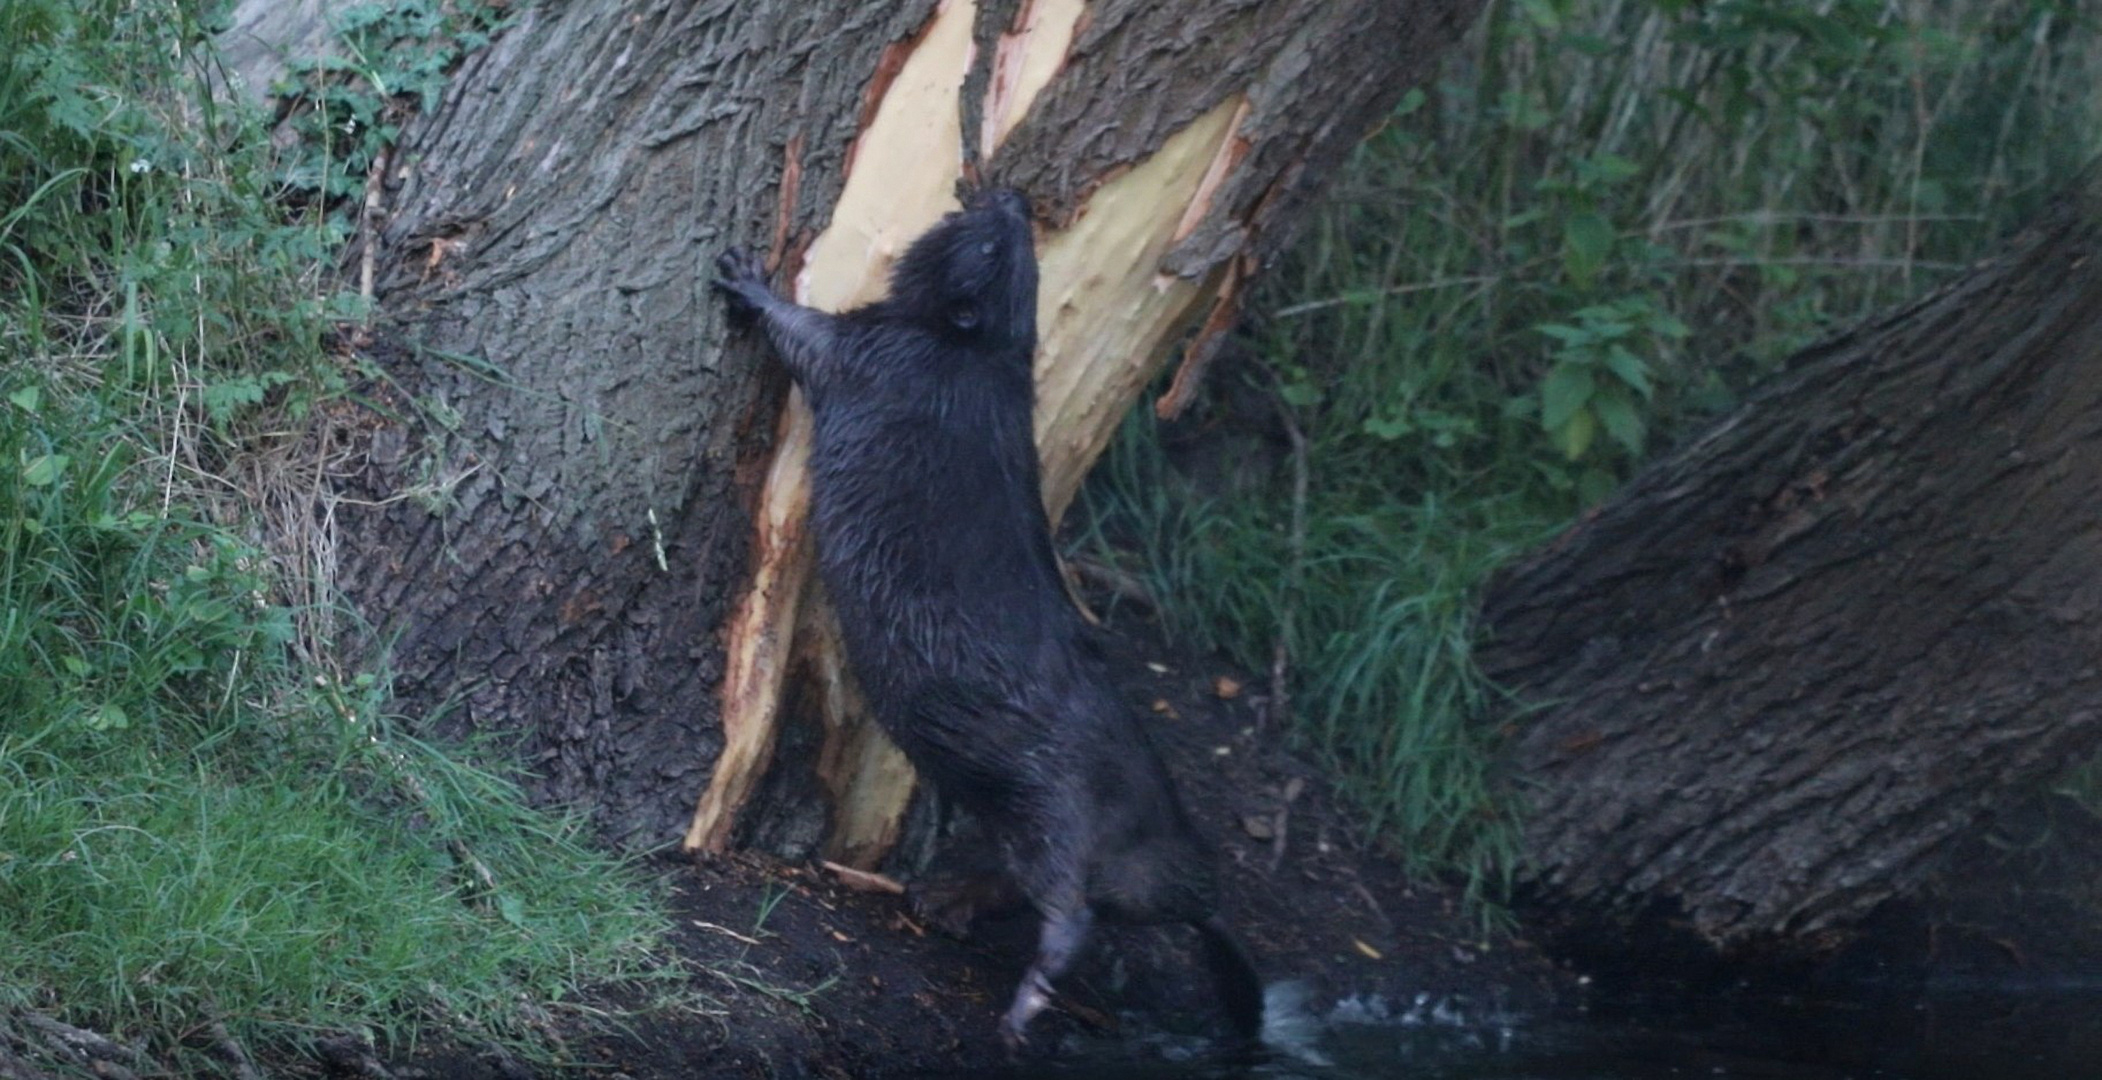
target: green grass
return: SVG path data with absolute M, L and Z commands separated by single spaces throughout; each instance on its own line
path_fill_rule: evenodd
M 112 749 L 60 755 L 49 732 L 30 732 L 4 746 L 6 786 L 0 797 L 0 895 L 10 919 L 0 934 L 0 982 L 22 1003 L 57 1001 L 75 1022 L 164 1038 L 217 1018 L 254 1040 L 287 1039 L 344 1028 L 369 1031 L 398 1046 L 431 1019 L 472 1036 L 521 1039 L 536 1011 L 573 994 L 579 977 L 618 978 L 642 962 L 657 924 L 625 867 L 580 845 L 574 829 L 526 809 L 508 784 L 392 734 L 376 742 L 345 737 L 334 755 L 279 749 L 271 776 L 246 773 L 244 760 L 163 760 Z M 440 794 L 410 799 L 403 789 Z
M 587 847 L 576 822 L 530 808 L 509 780 L 409 737 L 389 713 L 384 672 L 345 672 L 330 631 L 338 613 L 298 536 L 263 524 L 289 499 L 307 421 L 349 381 L 325 345 L 332 326 L 362 309 L 324 276 L 347 229 L 333 205 L 286 179 L 260 118 L 202 92 L 212 61 L 198 6 L 154 0 L 0 0 L 0 783 L 0 999 L 174 1054 L 187 1035 L 221 1022 L 243 1041 L 292 1046 L 334 1031 L 360 1032 L 400 1046 L 425 1023 L 532 1052 L 541 1020 L 583 985 L 635 977 L 651 965 L 664 919 L 658 898 L 635 869 Z
M 1485 897 L 1511 879 L 1523 806 L 1491 780 L 1497 722 L 1516 722 L 1473 666 L 1478 598 L 1490 572 L 1604 496 L 1662 445 L 1722 410 L 1804 344 L 1958 273 L 2070 182 L 2102 144 L 2102 40 L 2093 3 L 1986 0 L 1717 1 L 1492 0 L 1481 22 L 1428 91 L 1415 92 L 1358 151 L 1252 309 L 1251 364 L 1222 365 L 1191 419 L 1166 430 L 1134 417 L 1089 483 L 1080 512 L 1093 551 L 1148 579 L 1174 633 L 1262 672 L 1285 646 L 1295 736 L 1334 769 L 1367 825 L 1421 872 L 1453 874 Z

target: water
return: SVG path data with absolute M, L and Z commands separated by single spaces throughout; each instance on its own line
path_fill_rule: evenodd
M 1594 1004 L 1584 1012 L 1488 1025 L 1334 1028 L 1328 1050 L 1336 1069 L 1283 1074 L 1358 1080 L 1404 1076 L 1424 1080 L 1651 1080 L 1702 1077 L 1785 1080 L 2102 1080 L 2102 988 L 1937 994 L 1907 1000 L 1771 998 L 1702 1002 L 1637 997 Z
M 2032 984 L 1946 985 L 1899 994 L 1867 989 L 1841 996 L 1740 995 L 1708 1000 L 1665 991 L 1606 996 L 1553 1015 L 1519 1016 L 1455 1001 L 1347 1001 L 1312 1020 L 1303 1059 L 1280 1058 L 1252 1066 L 1208 1061 L 1203 1043 L 1163 1037 L 1141 1044 L 1074 1044 L 1065 1048 L 1058 1067 L 1010 1073 L 1035 1080 L 1223 1080 L 1232 1076 L 1264 1080 L 1748 1080 L 2102 1080 L 2102 979 Z

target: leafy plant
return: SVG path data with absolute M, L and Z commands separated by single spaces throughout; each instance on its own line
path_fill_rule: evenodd
M 40 1009 L 179 1056 L 175 1035 L 225 1023 L 239 1039 L 297 1044 L 345 1028 L 403 1041 L 432 1015 L 466 1035 L 531 1047 L 542 1012 L 581 982 L 638 975 L 663 923 L 654 898 L 629 867 L 582 845 L 578 823 L 529 808 L 513 784 L 402 733 L 381 670 L 347 674 L 320 625 L 334 609 L 303 568 L 314 561 L 261 519 L 297 482 L 284 476 L 316 407 L 343 393 L 347 375 L 327 346 L 334 322 L 358 307 L 325 277 L 344 232 L 318 207 L 289 207 L 263 118 L 209 93 L 210 37 L 196 5 L 165 0 L 0 0 L 0 321 L 0 1005 Z
M 1691 333 L 1682 321 L 1660 310 L 1651 296 L 1639 295 L 1581 308 L 1571 314 L 1571 322 L 1544 322 L 1535 328 L 1555 342 L 1550 366 L 1539 388 L 1541 423 L 1570 461 L 1582 460 L 1590 451 L 1593 438 L 1601 429 L 1631 457 L 1641 458 L 1648 432 L 1647 409 L 1655 394 L 1654 371 L 1664 365 L 1657 359 Z
M 434 108 L 450 72 L 467 53 L 482 47 L 510 21 L 510 5 L 458 0 L 388 0 L 346 5 L 330 11 L 337 49 L 320 57 L 295 59 L 287 86 L 281 88 L 300 138 L 285 173 L 292 186 L 332 204 L 361 195 L 375 161 L 399 139 L 403 122 L 415 111 Z
M 1492 568 L 1608 493 L 1650 454 L 1720 409 L 1812 339 L 1955 274 L 2076 176 L 2098 148 L 2102 40 L 2092 6 L 2071 0 L 1739 0 L 1591 3 L 1584 0 L 1490 0 L 1481 22 L 1429 90 L 1406 95 L 1389 123 L 1361 146 L 1252 311 L 1267 313 L 1249 337 L 1263 373 L 1219 371 L 1194 423 L 1168 432 L 1134 419 L 1090 481 L 1079 513 L 1092 551 L 1148 578 L 1177 634 L 1259 671 L 1288 656 L 1296 735 L 1331 763 L 1375 830 L 1421 870 L 1454 872 L 1491 895 L 1516 853 L 1514 795 L 1488 784 L 1498 698 L 1471 666 L 1474 600 Z

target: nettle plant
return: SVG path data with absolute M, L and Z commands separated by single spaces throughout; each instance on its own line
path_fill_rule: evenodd
M 1631 459 L 1641 459 L 1649 431 L 1650 403 L 1656 395 L 1656 373 L 1691 332 L 1684 322 L 1664 310 L 1653 296 L 1641 294 L 1576 309 L 1567 322 L 1543 322 L 1534 327 L 1551 342 L 1550 365 L 1536 392 L 1542 426 L 1568 461 L 1582 461 L 1593 454 L 1600 431 Z
M 330 205 L 363 192 L 371 166 L 400 138 L 403 124 L 414 111 L 434 108 L 453 68 L 469 53 L 486 45 L 509 21 L 508 5 L 442 0 L 395 0 L 346 6 L 330 16 L 338 49 L 323 56 L 295 61 L 278 93 L 290 106 L 288 121 L 300 138 L 283 172 L 291 187 Z

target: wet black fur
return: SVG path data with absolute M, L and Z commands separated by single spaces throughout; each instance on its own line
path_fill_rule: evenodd
M 1262 986 L 1246 955 L 1216 916 L 1217 881 L 1211 855 L 1188 821 L 1161 760 L 1089 646 L 1059 576 L 1042 499 L 1032 425 L 1037 275 L 1027 203 L 1015 192 L 983 192 L 917 240 L 894 268 L 889 298 L 834 317 L 773 295 L 755 258 L 735 248 L 721 256 L 717 284 L 736 310 L 758 319 L 814 409 L 813 510 L 822 579 L 839 616 L 848 657 L 878 720 L 926 778 L 993 828 L 1010 875 L 1044 919 L 1039 951 L 1001 1027 L 1015 1044 L 1083 942 L 1093 915 L 1133 922 L 1186 922 L 1198 928 L 1233 1025 L 1250 1038 L 1261 1028 Z

